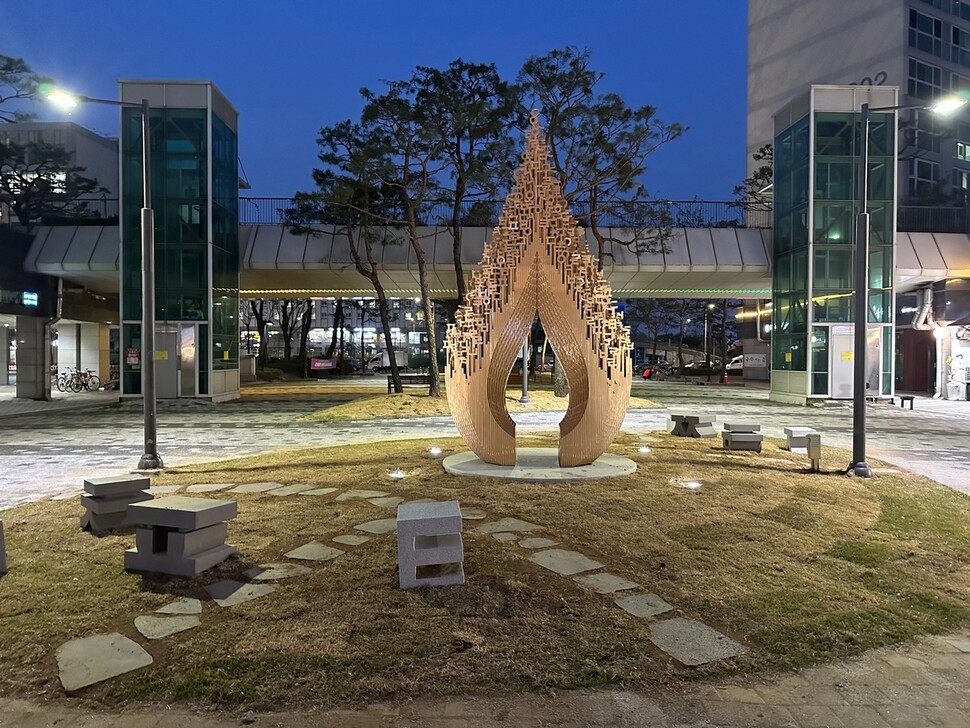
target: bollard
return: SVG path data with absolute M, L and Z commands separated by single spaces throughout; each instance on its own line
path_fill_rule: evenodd
M 808 456 L 811 460 L 811 470 L 815 472 L 820 472 L 821 448 L 821 436 L 817 433 L 811 433 L 806 436 L 807 442 L 807 452 Z

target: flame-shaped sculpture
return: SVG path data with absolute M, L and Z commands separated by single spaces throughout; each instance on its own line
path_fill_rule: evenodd
M 549 160 L 544 136 L 534 111 L 523 157 L 490 244 L 486 244 L 481 269 L 473 272 L 465 299 L 446 335 L 448 362 L 446 377 L 448 399 L 458 430 L 480 460 L 499 465 L 515 465 L 515 424 L 506 410 L 505 395 L 509 374 L 537 312 L 569 383 L 569 405 L 560 426 L 559 465 L 564 467 L 586 465 L 597 459 L 614 440 L 628 407 L 631 386 L 630 337 L 613 303 L 611 288 L 586 248 L 584 231 L 571 215 Z

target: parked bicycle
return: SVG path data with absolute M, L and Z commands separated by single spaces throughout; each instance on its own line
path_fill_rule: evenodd
M 73 368 L 69 371 L 58 375 L 56 381 L 56 386 L 59 392 L 65 392 L 70 391 L 76 393 L 80 392 L 84 389 L 91 391 L 97 391 L 101 385 L 100 377 L 92 370 L 88 369 L 82 371 L 77 368 Z

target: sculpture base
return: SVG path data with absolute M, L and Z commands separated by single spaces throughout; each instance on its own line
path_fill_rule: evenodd
M 444 468 L 448 473 L 459 476 L 500 478 L 507 480 L 535 482 L 540 481 L 557 481 L 590 480 L 628 475 L 636 471 L 637 465 L 632 459 L 606 452 L 589 465 L 573 467 L 560 467 L 558 463 L 558 451 L 553 448 L 516 448 L 516 464 L 512 466 L 497 465 L 484 462 L 472 452 L 457 453 L 446 457 L 443 461 Z

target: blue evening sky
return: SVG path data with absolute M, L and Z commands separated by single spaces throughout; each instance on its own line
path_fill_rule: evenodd
M 695 0 L 689 3 L 654 0 L 477 0 L 359 0 L 347 2 L 284 0 L 257 3 L 250 0 L 48 0 L 42 3 L 8 0 L 0 11 L 0 53 L 24 58 L 36 72 L 51 76 L 66 88 L 93 97 L 116 98 L 118 78 L 213 80 L 240 112 L 240 155 L 255 196 L 287 196 L 311 186 L 310 172 L 316 160 L 316 134 L 321 126 L 360 115 L 360 87 L 381 88 L 381 81 L 407 78 L 416 65 L 443 67 L 453 59 L 496 63 L 502 75 L 512 80 L 524 59 L 569 44 L 591 48 L 594 68 L 606 73 L 600 89 L 620 93 L 630 105 L 654 104 L 661 119 L 690 126 L 688 133 L 650 158 L 646 179 L 651 195 L 672 199 L 727 199 L 744 174 L 746 71 L 746 4 L 741 0 Z M 90 105 L 77 108 L 72 119 L 106 135 L 117 136 L 117 110 Z M 62 113 L 36 106 L 41 119 L 65 118 Z

